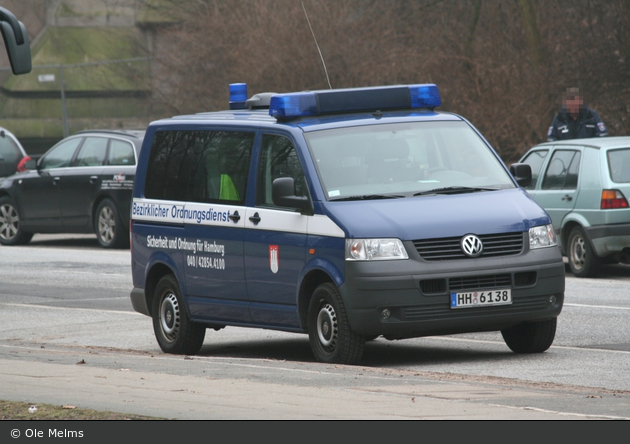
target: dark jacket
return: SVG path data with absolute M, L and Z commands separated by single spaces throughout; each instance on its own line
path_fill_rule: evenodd
M 549 128 L 547 136 L 547 141 L 597 137 L 608 136 L 608 131 L 598 113 L 587 107 L 583 107 L 580 111 L 579 117 L 575 120 L 570 117 L 564 107 L 554 118 L 552 124 Z

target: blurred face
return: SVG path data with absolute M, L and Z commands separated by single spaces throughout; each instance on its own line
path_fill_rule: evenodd
M 575 117 L 580 114 L 579 113 L 583 105 L 583 99 L 580 97 L 574 97 L 570 98 L 565 99 L 565 107 L 567 111 L 571 116 Z

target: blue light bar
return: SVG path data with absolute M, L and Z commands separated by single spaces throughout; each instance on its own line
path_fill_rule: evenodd
M 247 88 L 247 84 L 243 83 L 235 83 L 229 85 L 230 96 L 230 100 L 229 104 L 231 109 L 245 109 L 247 108 L 245 103 L 248 99 Z
M 278 94 L 271 97 L 269 109 L 269 113 L 270 115 L 279 119 L 292 117 L 296 117 L 314 115 L 318 114 L 317 102 L 315 92 L 305 92 L 301 93 L 296 93 Z
M 339 113 L 402 109 L 434 108 L 441 105 L 441 100 L 438 88 L 433 84 L 421 84 L 417 85 L 388 86 L 314 91 L 295 93 L 278 94 L 271 97 L 269 114 L 279 120 L 307 116 Z

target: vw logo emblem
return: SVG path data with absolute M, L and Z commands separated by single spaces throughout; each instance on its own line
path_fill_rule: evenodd
M 460 244 L 461 248 L 465 255 L 472 257 L 476 257 L 480 256 L 483 251 L 483 245 L 481 240 L 475 235 L 470 234 L 463 237 Z

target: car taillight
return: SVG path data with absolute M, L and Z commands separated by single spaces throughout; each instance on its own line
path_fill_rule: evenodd
M 601 200 L 601 209 L 608 209 L 627 208 L 629 207 L 628 202 L 623 194 L 618 190 L 603 190 Z
M 21 159 L 16 168 L 17 172 L 22 172 L 26 171 L 27 167 L 26 169 L 25 163 L 30 160 L 31 160 L 31 157 L 30 156 L 26 156 Z

